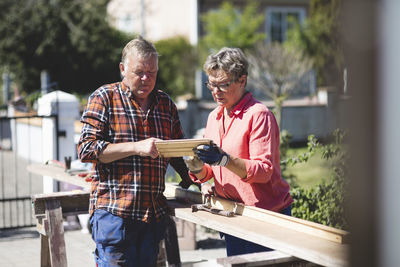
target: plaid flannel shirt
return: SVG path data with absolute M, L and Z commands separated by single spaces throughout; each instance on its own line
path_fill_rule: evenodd
M 169 162 L 167 158 L 156 158 L 136 156 L 132 156 L 109 163 L 103 163 L 98 160 L 99 154 L 109 143 L 134 142 L 153 137 L 166 140 L 184 138 L 176 107 L 168 95 L 159 90 L 155 90 L 148 96 L 152 98 L 152 103 L 146 115 L 142 113 L 131 92 L 122 82 L 102 86 L 91 95 L 81 119 L 83 126 L 78 146 L 78 155 L 82 162 L 92 162 L 95 173 L 92 183 L 89 212 L 93 213 L 95 209 L 103 209 L 118 216 L 135 220 L 148 221 L 153 217 L 157 220 L 167 213 L 167 206 L 166 199 L 163 193 L 165 186 L 164 176 Z

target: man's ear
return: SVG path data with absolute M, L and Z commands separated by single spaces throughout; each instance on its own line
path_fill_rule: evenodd
M 121 62 L 120 61 L 119 66 L 120 72 L 123 77 L 125 77 L 125 68 L 123 63 Z

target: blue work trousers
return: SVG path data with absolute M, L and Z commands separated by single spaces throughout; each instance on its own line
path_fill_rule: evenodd
M 270 251 L 274 250 L 273 249 L 254 243 L 241 239 L 237 237 L 233 236 L 223 233 L 221 233 L 221 237 L 224 237 L 226 242 L 226 246 L 227 256 L 231 256 L 252 253 Z M 290 207 L 284 209 L 280 213 L 291 216 L 291 206 L 288 206 Z
M 158 222 L 154 220 L 150 223 L 142 222 L 120 217 L 112 214 L 104 210 L 97 209 L 91 217 L 90 222 L 92 229 L 92 237 L 96 244 L 95 256 L 95 260 L 98 267 L 124 266 L 135 267 L 146 267 L 155 266 L 159 250 L 159 243 L 165 236 L 166 227 L 165 218 Z

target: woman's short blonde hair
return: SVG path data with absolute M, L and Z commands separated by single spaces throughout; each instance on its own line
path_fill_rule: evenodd
M 234 80 L 238 79 L 243 75 L 248 75 L 248 66 L 249 64 L 244 54 L 240 48 L 229 48 L 225 47 L 221 49 L 221 50 L 214 54 L 209 55 L 206 61 L 203 66 L 203 69 L 209 76 L 212 71 L 218 70 L 222 70 L 229 76 Z

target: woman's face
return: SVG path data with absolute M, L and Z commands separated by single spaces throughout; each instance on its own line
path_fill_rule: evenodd
M 245 75 L 244 75 L 235 81 L 231 79 L 229 75 L 222 70 L 216 70 L 209 73 L 208 80 L 208 84 L 207 86 L 211 93 L 216 103 L 220 106 L 226 108 L 228 112 L 237 104 L 242 97 L 245 92 Z

